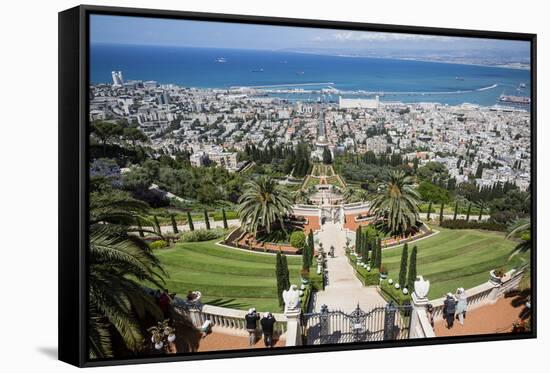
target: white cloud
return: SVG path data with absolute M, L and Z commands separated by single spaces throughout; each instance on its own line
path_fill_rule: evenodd
M 397 33 L 373 32 L 345 31 L 341 32 L 337 32 L 327 36 L 319 36 L 314 39 L 317 41 L 408 41 L 423 40 L 446 41 L 452 38 L 449 37 L 429 35 Z

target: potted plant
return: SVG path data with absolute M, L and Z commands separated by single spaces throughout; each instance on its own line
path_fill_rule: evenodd
M 498 284 L 502 282 L 502 278 L 505 276 L 505 272 L 504 268 L 501 267 L 490 271 L 490 281 L 496 284 Z

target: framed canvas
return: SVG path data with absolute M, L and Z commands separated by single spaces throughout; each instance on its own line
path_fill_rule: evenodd
M 203 359 L 531 338 L 536 337 L 536 140 L 536 35 L 512 33 L 108 7 L 80 6 L 59 13 L 59 359 L 73 365 L 90 366 Z

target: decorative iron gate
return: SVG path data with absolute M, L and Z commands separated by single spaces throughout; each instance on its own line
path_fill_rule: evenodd
M 349 343 L 403 339 L 408 339 L 412 306 L 397 306 L 391 303 L 385 306 L 376 307 L 368 311 L 363 310 L 358 306 L 350 313 L 346 313 L 340 310 L 329 310 L 327 306 L 323 305 L 319 313 L 308 313 L 302 315 L 302 334 L 304 344 L 326 344 Z

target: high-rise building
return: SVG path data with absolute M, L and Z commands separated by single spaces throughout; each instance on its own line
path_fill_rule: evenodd
M 112 71 L 112 74 L 113 86 L 118 87 L 122 86 L 124 84 L 124 80 L 121 71 Z

